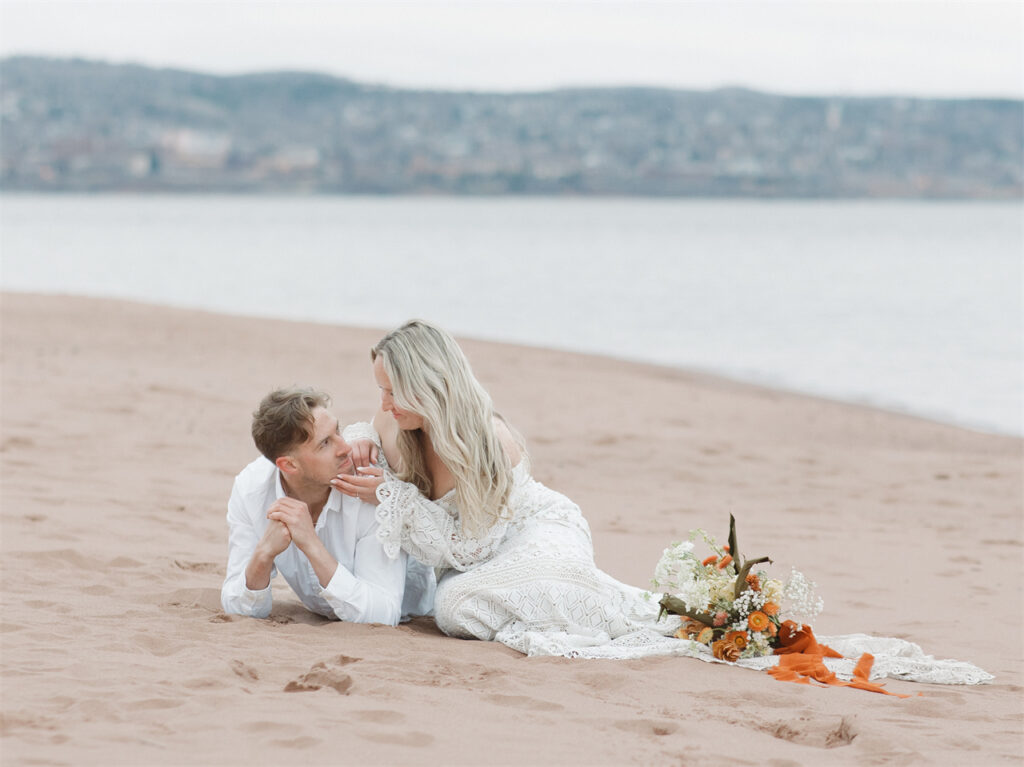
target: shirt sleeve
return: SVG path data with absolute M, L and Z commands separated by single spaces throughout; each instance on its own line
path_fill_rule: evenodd
M 244 502 L 236 479 L 228 504 L 227 521 L 229 529 L 229 553 L 225 579 L 222 586 L 221 599 L 222 607 L 226 613 L 262 618 L 268 617 L 272 607 L 271 585 L 260 591 L 253 591 L 247 588 L 245 572 L 261 536 L 254 527 L 250 518 L 245 512 Z M 276 567 L 271 571 L 271 581 L 276 574 Z
M 320 594 L 331 607 L 338 619 L 351 622 L 397 625 L 401 617 L 407 560 L 404 554 L 394 559 L 387 556 L 376 537 L 377 524 L 373 517 L 372 506 L 364 510 L 366 520 L 355 548 L 352 572 L 340 563 L 330 581 Z

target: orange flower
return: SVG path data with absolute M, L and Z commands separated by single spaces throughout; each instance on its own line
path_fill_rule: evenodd
M 721 570 L 728 566 L 733 560 L 732 555 L 727 554 L 717 563 L 717 569 Z
M 710 644 L 714 635 L 713 629 L 709 627 L 704 627 L 699 633 L 696 638 L 696 641 L 703 644 Z
M 740 648 L 734 643 L 722 639 L 717 641 L 712 646 L 713 656 L 724 661 L 734 662 L 739 659 L 741 652 Z
M 770 622 L 765 633 L 767 633 L 769 637 L 776 637 L 778 630 L 776 625 L 774 622 Z
M 701 562 L 703 566 L 706 566 L 712 564 L 717 560 L 717 555 L 711 555 Z
M 762 609 L 762 612 L 769 616 L 774 616 L 778 614 L 780 609 L 778 605 L 771 602 L 766 602 Z
M 760 592 L 761 588 L 759 579 L 756 574 L 748 574 L 746 577 L 746 582 L 754 592 Z
M 748 616 L 748 626 L 753 631 L 760 632 L 765 630 L 771 622 L 767 616 L 762 611 L 755 611 Z
M 730 631 L 723 638 L 725 641 L 733 643 L 741 650 L 745 649 L 748 644 L 748 637 L 745 631 Z
M 683 633 L 688 637 L 692 637 L 700 633 L 703 628 L 705 628 L 705 624 L 701 623 L 701 622 L 691 618 L 687 618 L 684 622 L 679 631 Z

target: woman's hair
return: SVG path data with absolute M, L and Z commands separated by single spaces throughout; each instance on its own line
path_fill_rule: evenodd
M 492 526 L 504 513 L 513 482 L 510 461 L 494 428 L 495 415 L 490 397 L 474 376 L 465 355 L 450 334 L 426 322 L 413 320 L 384 337 L 371 351 L 371 359 L 381 357 L 384 369 L 391 381 L 394 400 L 398 407 L 422 417 L 434 450 L 454 476 L 456 499 L 464 533 L 477 534 Z M 399 479 L 413 483 L 426 497 L 432 495 L 432 485 L 417 431 L 399 430 L 397 444 L 400 460 L 397 475 Z

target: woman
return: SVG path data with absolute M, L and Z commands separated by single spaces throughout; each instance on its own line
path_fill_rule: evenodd
M 383 404 L 372 425 L 355 424 L 344 431 L 349 442 L 368 437 L 383 450 L 385 470 L 370 468 L 359 477 L 341 476 L 334 482 L 341 491 L 378 504 L 379 537 L 392 557 L 402 548 L 421 562 L 442 569 L 434 608 L 437 625 L 450 636 L 500 641 L 523 653 L 579 655 L 579 649 L 629 645 L 631 653 L 603 650 L 596 655 L 612 657 L 640 657 L 635 650 L 653 645 L 677 651 L 687 644 L 666 638 L 679 626 L 675 617 L 658 622 L 658 604 L 639 589 L 618 582 L 595 566 L 589 528 L 576 503 L 531 479 L 522 442 L 497 414 L 460 348 L 448 333 L 423 321 L 412 321 L 384 337 L 370 353 Z
M 384 337 L 370 353 L 383 404 L 372 424 L 355 424 L 344 431 L 347 441 L 365 440 L 353 456 L 357 466 L 368 464 L 382 450 L 384 469 L 361 468 L 362 476 L 339 476 L 333 483 L 343 492 L 377 504 L 378 537 L 392 558 L 402 549 L 423 563 L 442 570 L 434 602 L 437 625 L 450 636 L 499 641 L 525 654 L 620 659 L 660 655 L 691 655 L 712 661 L 691 643 L 670 638 L 681 623 L 674 615 L 658 621 L 659 604 L 641 590 L 616 581 L 595 566 L 589 528 L 576 503 L 531 479 L 522 442 L 497 414 L 458 345 L 447 332 L 422 321 L 412 321 Z M 830 668 L 849 678 L 857 656 L 871 652 L 875 657 L 872 675 L 938 683 L 978 683 L 992 677 L 969 663 L 936 660 L 904 640 L 851 635 L 821 639 L 847 657 L 830 660 Z M 776 657 L 742 658 L 739 665 L 764 669 L 778 662 Z

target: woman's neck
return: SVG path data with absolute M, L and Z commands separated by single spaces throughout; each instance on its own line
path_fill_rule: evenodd
M 422 453 L 423 463 L 430 480 L 431 486 L 430 498 L 436 500 L 447 494 L 455 485 L 455 476 L 437 453 L 429 436 L 426 431 L 421 430 L 418 436 L 418 444 Z

